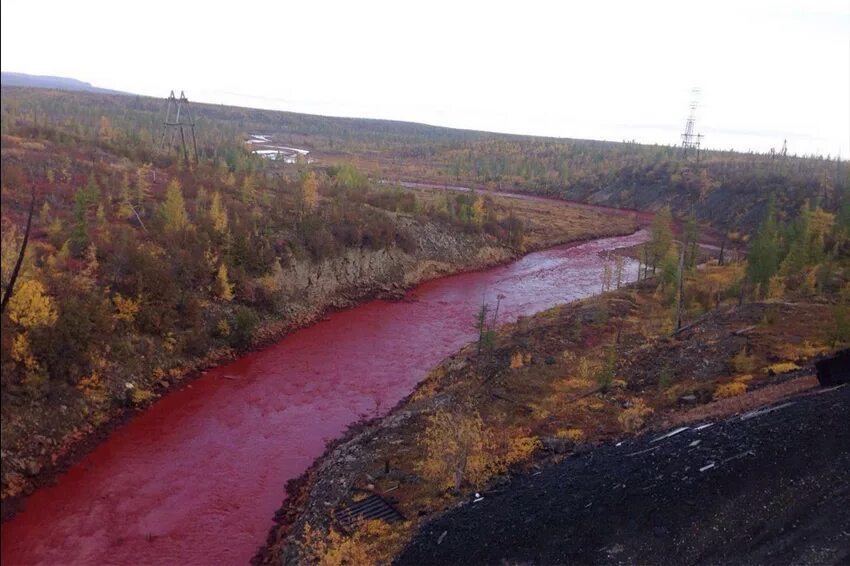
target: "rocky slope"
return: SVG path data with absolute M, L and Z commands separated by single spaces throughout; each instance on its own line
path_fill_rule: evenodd
M 711 564 L 843 564 L 850 558 L 850 484 L 846 481 L 850 462 L 850 387 L 810 395 L 722 421 L 700 423 L 668 438 L 655 433 L 576 455 L 551 468 L 513 478 L 509 487 L 485 493 L 482 501 L 468 504 L 423 527 L 398 559 L 397 564 L 483 564 L 506 563 L 541 564 L 567 563 L 578 564 L 692 563 Z

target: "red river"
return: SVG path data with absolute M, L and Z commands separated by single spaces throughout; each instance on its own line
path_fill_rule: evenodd
M 59 478 L 56 484 L 39 490 L 28 499 L 25 509 L 2 527 L 2 564 L 246 564 L 266 537 L 275 510 L 282 504 L 285 481 L 301 474 L 323 451 L 326 440 L 336 437 L 361 416 L 385 412 L 405 396 L 441 360 L 475 338 L 472 320 L 483 298 L 492 304 L 501 293 L 500 323 L 599 292 L 603 262 L 599 252 L 644 242 L 647 234 L 643 231 L 630 236 L 605 239 L 533 253 L 506 266 L 430 281 L 409 292 L 404 301 L 391 302 L 376 300 L 331 315 L 328 319 L 291 334 L 273 346 L 208 372 L 181 390 L 169 394 L 113 434 Z M 629 280 L 636 278 L 636 262 L 627 261 Z

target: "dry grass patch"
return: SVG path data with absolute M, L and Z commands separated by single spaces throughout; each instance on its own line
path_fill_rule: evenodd
M 674 412 L 666 415 L 654 425 L 653 429 L 662 430 L 701 421 L 722 419 L 737 414 L 780 401 L 818 387 L 818 380 L 813 375 L 793 379 L 781 383 L 760 388 L 737 396 L 723 398 L 707 404 L 682 412 Z

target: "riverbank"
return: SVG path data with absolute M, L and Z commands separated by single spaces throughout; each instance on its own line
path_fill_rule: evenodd
M 288 484 L 288 498 L 276 516 L 278 524 L 270 533 L 268 545 L 255 557 L 255 563 L 272 564 L 317 560 L 325 553 L 363 552 L 378 562 L 390 561 L 417 531 L 444 512 L 469 501 L 476 489 L 504 490 L 512 474 L 527 468 L 542 469 L 567 457 L 648 429 L 659 431 L 710 415 L 717 419 L 813 388 L 811 361 L 829 348 L 820 329 L 831 316 L 829 306 L 821 303 L 752 303 L 737 307 L 734 300 L 724 300 L 715 308 L 724 281 L 733 282 L 741 266 L 707 267 L 689 286 L 692 299 L 709 305 L 703 316 L 693 312 L 694 325 L 670 337 L 671 313 L 654 281 L 554 309 L 504 328 L 483 355 L 473 343 L 447 359 L 386 417 L 351 430 L 344 439 L 334 443 L 303 477 Z M 390 526 L 390 534 L 348 538 L 331 535 L 342 528 L 335 516 L 367 494 L 377 494 L 394 506 L 407 520 Z M 457 464 L 451 453 L 460 441 L 472 457 L 462 465 L 469 475 L 473 465 L 481 469 L 458 485 L 453 478 Z M 440 442 L 442 452 L 429 452 L 429 442 Z
M 374 298 L 399 298 L 407 290 L 423 282 L 448 275 L 484 269 L 509 262 L 518 256 L 547 246 L 586 240 L 591 234 L 583 223 L 571 232 L 565 230 L 554 237 L 547 232 L 522 251 L 495 244 L 482 237 L 446 232 L 438 226 L 399 216 L 396 220 L 416 236 L 417 250 L 412 254 L 396 249 L 372 251 L 347 251 L 342 257 L 320 262 L 297 262 L 284 275 L 283 291 L 291 299 L 279 319 L 266 321 L 256 330 L 249 350 L 254 351 L 275 343 L 293 331 L 315 323 L 332 311 L 349 307 Z M 144 400 L 109 407 L 92 422 L 85 414 L 69 412 L 67 407 L 52 418 L 49 414 L 54 403 L 44 404 L 44 411 L 32 412 L 23 417 L 28 421 L 4 422 L 3 486 L 2 515 L 4 521 L 16 513 L 29 493 L 53 480 L 110 434 L 161 396 L 186 385 L 209 369 L 234 360 L 241 353 L 231 348 L 213 350 L 201 358 L 185 361 L 146 387 L 144 383 L 137 385 L 150 393 Z M 629 221 L 611 223 L 593 233 L 593 237 L 628 234 L 635 229 Z M 534 211 L 522 209 L 518 213 L 532 225 L 540 222 Z M 598 215 L 582 212 L 579 217 L 592 220 Z
M 62 517 L 48 517 L 50 507 L 60 504 L 68 510 L 92 501 L 116 500 L 152 489 L 152 481 L 169 492 L 180 484 L 181 501 L 156 510 L 155 514 L 183 515 L 193 509 L 204 516 L 207 498 L 220 496 L 223 487 L 212 487 L 242 476 L 240 501 L 270 501 L 250 510 L 252 529 L 267 533 L 267 519 L 280 500 L 279 491 L 282 480 L 299 475 L 320 452 L 325 438 L 332 438 L 360 415 L 380 413 L 408 393 L 427 368 L 468 339 L 469 319 L 481 297 L 479 288 L 498 274 L 517 286 L 517 294 L 503 304 L 503 314 L 533 312 L 552 304 L 552 293 L 586 292 L 581 286 L 561 287 L 561 276 L 571 281 L 570 272 L 546 271 L 543 279 L 526 274 L 540 262 L 534 254 L 503 268 L 430 281 L 399 303 L 372 302 L 352 310 L 340 311 L 262 351 L 241 358 L 233 364 L 208 371 L 203 377 L 181 386 L 132 419 L 60 477 L 57 486 L 46 486 L 29 499 L 26 511 L 4 526 L 4 560 L 29 556 L 49 560 L 61 549 L 46 546 L 34 537 L 45 528 L 65 533 L 69 546 L 84 532 L 101 532 L 109 520 L 89 510 L 84 516 L 69 510 Z M 247 560 L 263 538 L 233 541 L 222 530 L 234 520 L 246 525 L 245 512 L 235 509 L 204 522 L 206 529 L 219 535 L 197 539 L 199 526 L 181 523 L 157 535 L 161 527 L 151 527 L 158 543 L 151 545 L 133 533 L 152 499 L 146 497 L 132 515 L 123 517 L 115 532 L 129 531 L 118 549 L 116 540 L 89 550 L 65 546 L 65 552 L 93 560 L 103 552 L 129 552 L 128 540 L 166 560 L 191 557 L 189 541 L 203 553 L 206 546 L 224 544 Z M 186 485 L 187 471 L 217 460 L 218 472 L 195 485 Z M 281 460 L 275 473 L 262 464 L 271 452 L 283 454 L 295 448 L 298 457 L 291 462 Z M 313 430 L 304 431 L 301 407 L 308 403 L 321 405 L 309 414 L 324 417 Z M 430 326 L 435 344 L 428 346 L 423 338 L 404 337 Z M 562 257 L 588 245 L 563 248 L 552 256 L 565 265 L 573 263 Z M 324 389 L 332 386 L 354 389 L 346 396 L 334 395 Z M 366 315 L 365 328 L 353 334 L 347 328 Z M 598 269 L 595 252 L 586 257 L 593 269 Z M 375 368 L 387 365 L 387 372 L 376 379 Z M 589 244 L 592 250 L 605 245 L 605 240 Z M 545 285 L 541 288 L 522 290 L 531 283 Z M 229 446 L 223 451 L 213 447 L 222 441 Z M 605 222 L 604 229 L 615 227 L 617 223 Z M 632 244 L 642 237 L 624 238 Z

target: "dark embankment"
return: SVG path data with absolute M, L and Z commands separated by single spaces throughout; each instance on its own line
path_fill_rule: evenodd
M 662 435 L 652 434 L 568 458 L 560 465 L 514 478 L 509 488 L 484 494 L 484 501 L 464 506 L 424 527 L 396 562 L 400 564 L 591 563 L 827 564 L 847 563 L 850 556 L 850 485 L 846 479 L 850 463 L 850 388 L 844 387 L 788 401 L 756 414 L 745 414 L 700 430 L 696 426 L 668 439 L 656 440 Z

